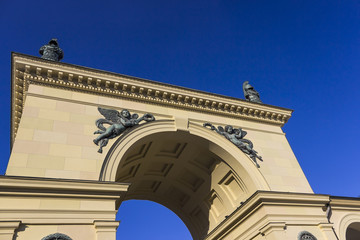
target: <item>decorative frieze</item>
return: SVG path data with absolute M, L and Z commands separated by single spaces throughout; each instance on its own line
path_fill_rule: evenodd
M 35 84 L 67 89 L 71 91 L 79 91 L 113 97 L 133 99 L 151 104 L 155 104 L 166 105 L 193 111 L 199 111 L 214 114 L 226 115 L 232 117 L 273 124 L 279 126 L 283 126 L 291 116 L 292 110 L 272 106 L 263 104 L 259 104 L 239 99 L 184 88 L 128 76 L 101 71 L 59 62 L 54 62 L 46 61 L 35 57 L 14 53 L 13 56 L 13 84 L 16 84 L 13 94 L 13 109 L 20 109 L 17 113 L 13 112 L 13 120 L 12 139 L 14 139 L 22 111 L 23 96 L 27 90 L 26 87 L 29 84 Z

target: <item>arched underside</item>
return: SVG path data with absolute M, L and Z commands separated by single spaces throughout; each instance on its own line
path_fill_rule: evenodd
M 360 234 L 360 215 L 356 213 L 351 213 L 345 215 L 338 224 L 337 230 L 339 234 L 339 238 L 342 239 L 350 239 L 350 240 L 354 239 L 358 239 L 358 236 L 360 236 L 355 234 Z M 351 238 L 354 236 L 355 236 L 355 238 Z
M 346 233 L 346 239 L 349 240 L 355 240 L 359 239 L 360 233 L 360 222 L 353 222 L 355 223 L 351 223 L 347 228 Z
M 133 199 L 150 200 L 163 205 L 173 211 L 184 221 L 195 240 L 204 238 L 204 236 L 221 222 L 238 207 L 253 193 L 257 190 L 268 190 L 268 186 L 258 170 L 249 158 L 224 138 L 198 125 L 190 124 L 189 131 L 177 131 L 173 121 L 159 121 L 155 123 L 145 124 L 136 128 L 115 143 L 106 158 L 100 180 L 132 183 L 126 196 L 127 200 Z

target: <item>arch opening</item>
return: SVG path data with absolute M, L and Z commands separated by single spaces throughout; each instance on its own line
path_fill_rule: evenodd
M 355 222 L 353 223 L 352 223 L 347 227 L 346 232 L 346 239 L 349 240 L 358 240 L 360 235 L 360 222 Z
M 206 138 L 196 133 L 196 127 L 194 132 L 176 131 L 154 126 L 158 131 L 149 131 L 150 124 L 144 125 L 115 142 L 105 161 L 103 171 L 101 176 L 103 180 L 131 183 L 128 191 L 124 200 L 149 200 L 161 204 L 178 215 L 188 228 L 194 240 L 204 239 L 206 235 L 242 204 L 251 195 L 257 190 L 269 190 L 259 184 L 263 179 L 259 179 L 259 171 L 248 157 L 226 140 L 208 131 Z M 219 139 L 219 144 L 213 141 Z M 249 165 L 244 167 L 244 162 Z M 236 153 L 235 157 L 232 152 Z
M 117 239 L 150 239 L 155 237 L 158 240 L 191 240 L 192 238 L 190 233 L 183 221 L 169 209 L 155 202 L 140 200 L 129 200 L 122 203 L 117 214 L 117 220 L 121 221 L 117 231 Z

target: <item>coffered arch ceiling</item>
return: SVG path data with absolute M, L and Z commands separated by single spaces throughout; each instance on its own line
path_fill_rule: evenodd
M 120 139 L 109 152 L 103 169 L 102 180 L 114 180 L 118 182 L 132 183 L 124 200 L 134 199 L 151 200 L 163 205 L 177 214 L 186 224 L 194 239 L 202 239 L 247 199 L 252 194 L 258 189 L 250 174 L 240 164 L 233 166 L 229 164 L 231 156 L 228 152 L 222 153 L 214 149 L 213 143 L 209 140 L 184 131 L 170 131 L 165 129 L 152 133 L 135 140 L 129 136 L 129 148 L 120 145 L 126 145 L 126 139 Z M 231 150 L 236 152 L 245 161 L 249 161 L 248 157 L 235 147 Z M 112 168 L 113 179 L 106 179 L 106 175 L 112 175 L 105 170 Z M 139 131 L 137 135 L 141 134 L 141 129 L 134 130 Z

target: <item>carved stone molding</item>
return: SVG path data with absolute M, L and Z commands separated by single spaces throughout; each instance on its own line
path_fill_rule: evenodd
M 184 109 L 191 111 L 197 111 L 228 116 L 260 122 L 264 122 L 279 126 L 283 126 L 291 116 L 292 110 L 268 105 L 255 103 L 235 98 L 190 89 L 138 78 L 83 67 L 59 62 L 51 62 L 35 57 L 17 53 L 13 53 L 12 59 L 12 130 L 11 134 L 13 142 L 18 126 L 21 117 L 25 95 L 29 84 L 43 85 L 58 88 L 112 97 L 130 99 L 147 103 L 167 106 Z M 238 90 L 241 91 L 240 85 Z

